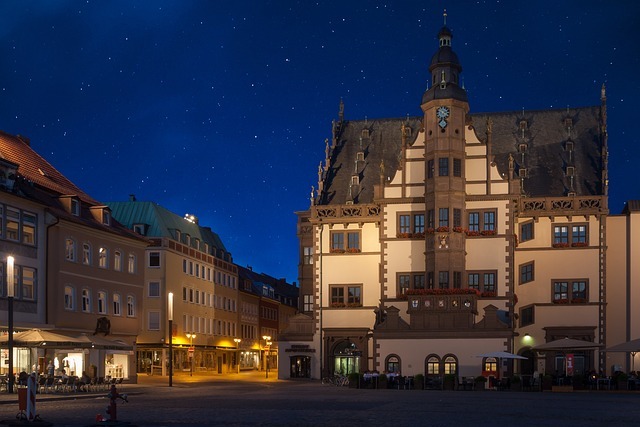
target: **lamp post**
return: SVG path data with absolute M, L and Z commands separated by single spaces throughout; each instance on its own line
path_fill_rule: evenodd
M 172 340 L 173 334 L 173 293 L 169 292 L 167 296 L 168 300 L 167 314 L 169 327 L 169 383 L 169 387 L 172 387 L 173 371 L 173 338 Z
M 190 365 L 190 375 L 191 377 L 193 373 L 194 361 L 194 355 L 193 340 L 196 336 L 196 334 L 192 333 L 187 333 L 186 335 L 190 340 L 189 355 L 191 360 Z
M 265 347 L 267 347 L 267 352 L 264 352 L 265 372 L 265 378 L 268 379 L 269 368 L 268 365 L 268 353 L 269 347 L 271 344 L 271 336 L 265 335 L 262 337 L 265 341 Z
M 8 374 L 7 393 L 13 393 L 13 385 L 15 379 L 13 373 L 13 317 L 13 302 L 15 290 L 14 288 L 15 284 L 14 267 L 14 256 L 7 256 L 7 290 L 8 312 Z
M 240 371 L 240 362 L 239 345 L 241 341 L 242 340 L 238 338 L 234 338 L 234 342 L 236 343 L 236 358 L 237 372 L 239 375 Z

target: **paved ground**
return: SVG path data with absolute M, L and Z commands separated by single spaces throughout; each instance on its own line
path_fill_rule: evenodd
M 118 418 L 139 426 L 205 425 L 234 426 L 364 426 L 375 425 L 447 427 L 472 425 L 481 426 L 541 426 L 624 426 L 640 424 L 640 393 L 632 392 L 623 393 L 602 391 L 563 393 L 537 392 L 378 390 L 362 390 L 323 385 L 318 382 L 266 380 L 263 373 L 243 373 L 229 376 L 177 375 L 174 379 L 174 386 L 169 389 L 167 377 L 140 377 L 140 384 L 123 386 L 120 391 L 130 395 L 129 403 L 118 405 Z M 38 395 L 38 412 L 45 421 L 57 426 L 82 426 L 95 425 L 95 414 L 104 412 L 107 403 L 106 392 L 92 394 Z M 17 411 L 16 396 L 0 396 L 0 420 L 12 421 Z

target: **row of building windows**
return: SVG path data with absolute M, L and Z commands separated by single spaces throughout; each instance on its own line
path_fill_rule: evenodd
M 37 246 L 37 215 L 33 213 L 13 207 L 8 205 L 0 204 L 0 239 L 3 239 L 32 246 Z
M 17 264 L 14 264 L 14 299 L 26 301 L 36 301 L 37 281 L 37 269 L 30 267 Z M 0 264 L 0 296 L 5 297 L 7 296 L 7 285 L 8 281 L 6 270 L 6 262 L 2 261 Z
M 214 280 L 214 276 L 212 274 L 212 268 L 198 263 L 194 263 L 192 260 L 183 259 L 183 273 L 204 280 L 211 282 L 215 281 Z M 159 252 L 158 255 L 159 258 Z
M 558 224 L 553 227 L 552 245 L 555 247 L 570 247 L 588 246 L 588 224 Z M 535 237 L 534 232 L 534 221 L 528 221 L 520 225 L 520 233 L 519 240 L 523 242 L 531 240 Z
M 458 371 L 458 361 L 456 355 L 448 354 L 442 357 L 435 354 L 429 354 L 425 360 L 425 376 L 438 376 L 442 374 L 448 375 L 451 374 L 455 375 Z M 385 373 L 392 373 L 401 374 L 402 370 L 402 365 L 400 357 L 392 353 L 385 358 Z
M 241 337 L 242 339 L 253 340 L 259 338 L 257 334 L 257 326 L 253 325 L 243 324 L 241 324 Z
M 273 320 L 278 320 L 278 310 L 270 307 L 261 306 L 263 307 L 260 307 L 261 313 L 261 317 L 262 319 Z
M 189 287 L 183 287 L 183 293 L 182 291 L 183 301 L 186 302 L 207 306 L 222 310 L 235 312 L 237 309 L 237 305 L 236 300 L 228 297 L 214 294 Z M 155 288 L 159 288 L 159 283 L 155 282 L 150 282 L 150 292 L 153 285 L 154 290 L 154 296 L 160 297 L 159 292 L 155 296 Z
M 449 176 L 451 172 L 450 170 L 451 158 L 443 157 L 438 159 L 438 176 L 444 177 Z M 453 177 L 461 177 L 462 173 L 462 160 L 459 158 L 453 158 Z M 435 159 L 429 159 L 427 163 L 427 178 L 432 179 L 435 174 Z
M 77 248 L 76 241 L 70 237 L 65 240 L 65 259 L 70 262 L 77 262 Z M 97 266 L 104 269 L 110 269 L 110 258 L 109 249 L 103 246 L 100 246 L 97 251 Z M 93 254 L 92 245 L 85 241 L 82 245 L 82 256 L 81 261 L 83 265 L 92 266 L 93 264 Z M 113 253 L 113 270 L 118 271 L 123 271 L 123 253 L 119 250 L 115 250 Z M 129 253 L 127 260 L 127 272 L 133 274 L 137 272 L 136 257 L 135 253 Z
M 447 271 L 438 271 L 437 286 L 434 282 L 434 272 L 425 272 L 397 273 L 397 291 L 399 295 L 405 294 L 410 289 L 448 289 L 450 288 L 459 289 L 464 287 L 462 272 L 458 271 L 451 272 Z M 496 285 L 497 271 L 473 271 L 467 272 L 467 276 L 466 288 L 475 289 L 481 292 L 496 292 Z
M 80 311 L 86 313 L 110 314 L 114 316 L 122 316 L 122 299 L 120 293 L 114 293 L 111 298 L 111 312 L 109 313 L 109 304 L 108 293 L 105 291 L 98 291 L 94 302 L 91 289 L 82 287 L 80 290 Z M 78 311 L 76 299 L 77 298 L 75 286 L 70 285 L 66 285 L 64 291 L 64 309 L 70 311 Z M 135 297 L 132 295 L 126 295 L 126 317 L 136 317 L 136 310 Z

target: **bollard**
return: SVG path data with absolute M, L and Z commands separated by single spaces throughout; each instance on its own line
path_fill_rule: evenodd
M 27 411 L 27 418 L 30 422 L 36 419 L 36 393 L 37 387 L 36 376 L 34 372 L 28 377 L 27 386 L 27 403 L 26 407 Z

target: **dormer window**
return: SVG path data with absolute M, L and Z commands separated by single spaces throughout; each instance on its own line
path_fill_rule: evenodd
M 176 229 L 175 232 L 175 237 L 176 241 L 181 242 L 182 242 L 182 235 L 181 231 Z
M 148 229 L 148 225 L 146 224 L 134 224 L 133 227 L 133 231 L 141 235 L 146 235 L 147 229 Z
M 351 178 L 351 185 L 359 185 L 359 176 L 357 175 L 353 175 Z
M 189 234 L 185 234 L 184 237 L 184 242 L 187 246 L 191 246 L 191 236 Z
M 76 198 L 71 198 L 70 211 L 72 215 L 76 216 L 80 216 L 80 206 L 81 208 L 80 201 Z
M 519 171 L 519 177 L 522 178 L 526 178 L 527 176 L 527 169 L 525 168 L 520 168 Z
M 111 225 L 111 215 L 109 210 L 105 208 L 105 209 L 102 210 L 102 222 L 103 224 L 108 226 Z
M 526 131 L 528 127 L 528 124 L 526 120 L 521 120 L 519 124 L 519 127 L 521 131 Z
M 573 141 L 567 141 L 565 145 L 566 152 L 567 151 L 573 151 L 574 149 L 574 145 Z
M 564 119 L 564 124 L 567 129 L 571 129 L 573 124 L 573 122 L 572 118 L 568 118 L 570 117 Z
M 364 161 L 364 152 L 360 152 L 362 151 L 358 152 L 357 152 L 356 156 L 356 160 L 359 161 Z
M 568 166 L 566 169 L 566 175 L 571 177 L 574 176 L 575 172 L 575 168 L 572 166 Z
M 361 133 L 361 137 L 364 138 L 369 138 L 370 134 L 370 133 L 369 129 L 363 129 Z
M 519 144 L 519 152 L 523 153 L 526 152 L 527 148 L 527 144 Z

